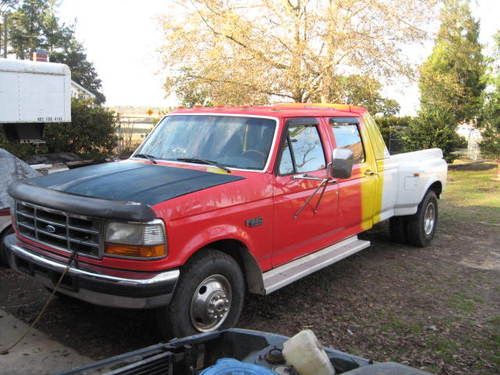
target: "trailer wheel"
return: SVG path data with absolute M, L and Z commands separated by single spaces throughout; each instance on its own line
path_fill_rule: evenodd
M 10 226 L 1 233 L 0 234 L 0 265 L 2 266 L 9 267 L 5 253 L 5 246 L 3 242 L 4 238 L 8 235 L 15 232 L 14 231 L 12 227 L 13 226 Z
M 408 242 L 414 246 L 423 247 L 428 246 L 433 238 L 437 227 L 438 219 L 438 200 L 435 192 L 429 189 L 418 207 L 417 213 L 408 217 Z
M 242 272 L 237 262 L 230 256 L 218 250 L 212 249 L 207 249 L 198 255 L 194 257 L 181 272 L 181 277 L 176 287 L 173 298 L 169 306 L 158 309 L 156 316 L 158 326 L 163 337 L 169 336 L 182 337 L 198 333 L 209 332 L 232 327 L 238 322 L 244 302 L 245 290 L 245 284 Z
M 390 237 L 391 241 L 402 244 L 408 243 L 407 231 L 407 227 L 408 223 L 407 217 L 396 216 L 390 218 L 389 223 L 389 229 Z

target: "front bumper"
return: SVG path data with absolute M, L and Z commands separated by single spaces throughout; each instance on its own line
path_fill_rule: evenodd
M 112 274 L 103 268 L 86 269 L 78 266 L 71 266 L 58 289 L 60 293 L 94 304 L 112 307 L 141 309 L 152 308 L 167 305 L 171 300 L 180 272 L 176 269 L 163 272 L 127 272 L 127 276 L 117 276 L 116 271 Z M 52 289 L 66 268 L 67 264 L 36 252 L 34 247 L 19 241 L 13 233 L 5 237 L 4 241 L 7 261 L 12 269 L 31 276 L 38 280 L 45 286 Z

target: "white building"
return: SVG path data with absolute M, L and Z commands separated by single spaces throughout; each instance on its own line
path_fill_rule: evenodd
M 467 158 L 472 160 L 476 160 L 480 158 L 480 143 L 482 139 L 481 131 L 472 124 L 465 123 L 457 126 L 456 133 L 466 139 L 467 145 Z
M 95 95 L 93 93 L 86 89 L 82 86 L 74 81 L 71 81 L 71 97 L 73 98 L 86 99 L 94 100 L 95 99 Z

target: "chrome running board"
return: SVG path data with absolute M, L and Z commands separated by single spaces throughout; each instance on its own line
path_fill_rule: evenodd
M 358 239 L 356 235 L 319 251 L 295 260 L 264 273 L 263 274 L 263 281 L 265 294 L 269 294 L 287 285 L 321 269 L 341 260 L 370 246 L 370 242 Z

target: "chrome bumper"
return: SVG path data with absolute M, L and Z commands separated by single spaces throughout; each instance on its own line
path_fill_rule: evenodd
M 119 277 L 80 268 L 71 266 L 57 292 L 91 303 L 110 307 L 131 308 L 152 308 L 167 305 L 170 301 L 180 273 L 177 269 L 156 273 L 148 273 L 146 278 Z M 31 246 L 18 241 L 17 237 L 13 234 L 6 237 L 4 241 L 7 261 L 12 269 L 31 276 L 38 280 L 47 287 L 52 289 L 62 273 L 67 268 L 65 264 L 36 253 L 30 249 Z M 134 272 L 143 275 L 144 273 Z

